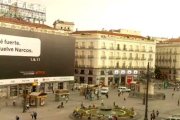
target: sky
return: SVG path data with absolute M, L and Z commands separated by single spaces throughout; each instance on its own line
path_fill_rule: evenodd
M 52 27 L 53 22 L 58 19 L 64 21 L 75 22 L 75 29 L 78 28 L 78 30 L 102 30 L 103 27 L 107 30 L 112 29 L 125 29 L 141 31 L 142 36 L 165 37 L 172 38 L 176 38 L 180 36 L 180 16 L 179 14 L 180 10 L 179 3 L 180 5 L 180 0 L 23 0 L 21 1 L 39 4 L 46 7 L 46 17 L 47 21 L 44 23 Z

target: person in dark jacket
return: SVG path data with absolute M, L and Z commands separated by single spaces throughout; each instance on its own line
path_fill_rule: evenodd
M 37 114 L 38 113 L 34 112 L 34 119 L 36 120 L 37 118 Z
M 19 116 L 16 116 L 16 120 L 19 120 L 20 119 Z

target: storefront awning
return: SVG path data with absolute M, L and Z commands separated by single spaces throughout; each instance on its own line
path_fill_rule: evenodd
M 47 94 L 48 93 L 37 92 L 33 92 L 29 94 L 31 95 L 29 96 L 46 96 Z

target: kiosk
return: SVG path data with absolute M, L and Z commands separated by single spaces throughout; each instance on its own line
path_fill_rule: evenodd
M 62 90 L 56 90 L 55 97 L 55 101 L 59 102 L 60 101 L 65 101 L 67 97 L 69 100 L 69 90 L 64 89 Z
M 47 97 L 47 93 L 36 92 L 32 92 L 29 96 L 29 100 L 30 106 L 36 106 L 34 107 L 43 106 L 45 103 L 45 98 Z

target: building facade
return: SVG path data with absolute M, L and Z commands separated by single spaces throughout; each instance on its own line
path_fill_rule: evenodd
M 155 65 L 155 59 L 156 45 L 155 41 L 147 40 L 147 38 L 137 35 L 133 35 L 123 34 L 115 32 L 109 31 L 75 31 L 72 35 L 76 38 L 75 63 L 75 81 L 81 83 L 96 84 L 103 83 L 106 85 L 110 85 L 114 83 L 119 84 L 125 84 L 132 81 L 136 81 L 138 78 L 138 74 L 143 71 L 146 71 L 147 65 L 149 61 L 150 65 L 150 70 L 154 71 L 153 70 Z
M 0 76 L 0 100 L 3 99 L 17 97 L 22 95 L 24 89 L 28 89 L 30 93 L 31 92 L 39 91 L 44 92 L 53 92 L 58 89 L 69 89 L 70 85 L 71 82 L 74 81 L 74 68 L 74 49 L 75 39 L 73 44 L 73 42 L 67 43 L 68 45 L 66 45 L 72 47 L 73 51 L 72 52 L 73 60 L 71 57 L 72 61 L 72 65 L 70 65 L 73 69 L 71 70 L 72 72 L 72 76 L 63 75 L 58 77 L 43 77 L 43 75 L 45 75 L 47 71 L 37 70 L 32 71 L 28 71 L 26 70 L 20 73 L 16 73 L 19 75 L 22 74 L 26 77 L 25 78 L 18 78 L 6 79 L 2 79 Z M 65 37 L 69 39 L 69 35 L 68 34 L 64 34 L 62 33 L 58 30 L 43 24 L 30 23 L 22 20 L 12 18 L 8 18 L 0 17 L 0 35 L 2 38 L 3 31 L 8 29 L 9 30 L 14 34 L 16 34 L 19 30 L 24 31 L 29 31 L 29 34 L 34 34 L 35 36 L 33 37 L 37 37 L 38 36 L 33 33 L 42 33 L 43 36 L 48 35 L 55 35 Z M 28 59 L 32 60 L 29 62 L 36 62 L 37 59 L 31 59 L 27 57 L 27 59 Z M 42 77 L 35 78 L 37 77 L 30 77 L 34 75 L 38 75 Z M 0 55 L 1 59 L 1 63 L 5 57 L 4 57 Z M 1 68 L 6 67 L 1 64 Z M 18 61 L 23 63 L 25 61 L 21 60 L 23 61 Z M 64 46 L 65 45 L 66 43 L 63 43 Z M 61 64 L 60 60 L 58 62 Z M 3 47 L 2 44 L 0 47 Z M 12 77 L 15 73 L 11 73 L 13 74 Z M 13 64 L 15 63 L 11 63 L 11 65 Z M 19 67 L 21 66 L 23 65 L 19 65 Z M 28 75 L 29 77 L 28 79 L 27 77 Z M 70 50 L 71 52 L 71 49 L 67 49 Z M 40 54 L 43 55 L 43 53 Z M 55 37 L 57 36 L 52 36 Z M 41 44 L 43 43 L 42 41 Z M 42 53 L 42 48 L 41 51 Z M 18 59 L 20 58 L 15 58 Z M 43 68 L 38 68 L 41 69 Z M 20 69 L 23 70 L 25 69 Z
M 180 40 L 179 38 L 177 39 L 172 39 L 162 42 L 158 43 L 156 47 L 156 65 L 160 70 L 162 74 L 162 78 L 165 78 L 171 80 L 178 80 L 180 77 L 180 65 L 179 61 L 180 57 Z
M 54 28 L 58 29 L 59 30 L 63 33 L 72 33 L 74 30 L 74 23 L 72 22 L 63 21 L 59 20 L 56 20 L 53 24 Z

